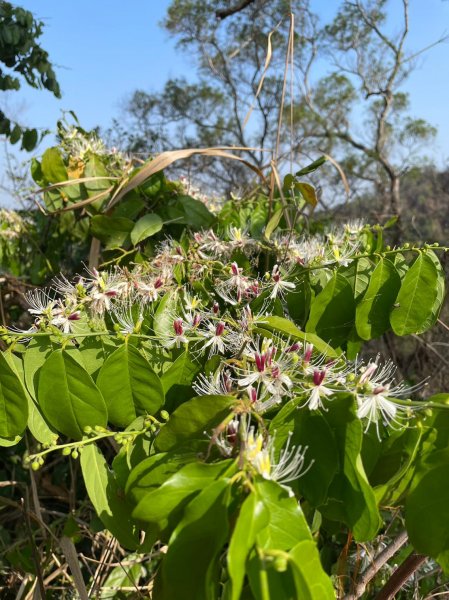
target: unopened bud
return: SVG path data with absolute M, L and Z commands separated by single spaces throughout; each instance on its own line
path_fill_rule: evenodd
M 287 559 L 283 557 L 276 557 L 273 563 L 273 565 L 274 569 L 278 572 L 284 572 L 286 571 L 288 566 Z

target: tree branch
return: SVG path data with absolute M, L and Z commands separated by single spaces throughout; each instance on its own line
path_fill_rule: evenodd
M 345 596 L 343 600 L 356 600 L 363 595 L 369 582 L 375 577 L 380 570 L 407 541 L 408 539 L 407 533 L 403 530 L 392 543 L 388 546 L 374 559 L 372 563 L 360 576 L 355 586 L 353 591 Z
M 218 19 L 222 20 L 239 12 L 243 10 L 252 3 L 255 1 L 253 0 L 243 0 L 238 4 L 226 9 L 221 9 L 216 11 L 215 14 Z
M 395 571 L 376 597 L 376 600 L 392 600 L 395 596 L 402 588 L 405 582 L 412 576 L 414 572 L 418 570 L 423 563 L 427 560 L 427 556 L 419 554 L 413 552 Z

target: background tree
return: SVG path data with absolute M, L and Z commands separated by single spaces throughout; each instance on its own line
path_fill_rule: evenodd
M 288 36 L 288 15 L 290 8 L 298 15 L 307 10 L 307 4 L 301 0 L 295 0 L 291 3 L 285 0 L 246 2 L 239 4 L 240 10 L 230 14 L 228 2 L 174 0 L 170 5 L 163 25 L 178 41 L 179 48 L 194 58 L 197 68 L 197 79 L 191 82 L 183 78 L 168 80 L 162 92 L 150 93 L 140 90 L 133 93 L 125 109 L 124 127 L 120 128 L 116 122 L 114 129 L 119 130 L 118 141 L 124 139 L 128 150 L 146 153 L 173 147 L 223 145 L 250 148 L 243 152 L 253 163 L 260 167 L 270 161 L 266 151 L 274 148 L 283 86 L 284 52 Z M 216 187 L 217 179 L 222 190 L 238 189 L 248 182 L 248 173 L 237 165 L 224 170 L 214 164 L 213 177 Z M 245 117 L 253 100 L 264 69 L 267 52 L 267 40 L 271 31 L 271 44 L 276 51 L 272 55 L 270 68 L 261 91 L 257 97 L 251 121 L 246 125 Z M 229 16 L 219 18 L 223 11 Z
M 401 31 L 396 35 L 390 35 L 386 0 L 344 1 L 331 22 L 323 26 L 309 1 L 257 0 L 240 2 L 230 6 L 228 2 L 173 0 L 163 25 L 178 41 L 179 47 L 195 58 L 197 67 L 197 79 L 191 83 L 184 79 L 170 79 L 161 92 L 150 93 L 140 90 L 134 92 L 125 108 L 124 121 L 127 132 L 116 123 L 114 128 L 129 150 L 146 153 L 182 145 L 201 146 L 222 144 L 256 148 L 245 152 L 259 167 L 269 163 L 270 153 L 275 148 L 283 91 L 286 106 L 293 102 L 293 127 L 285 125 L 279 150 L 280 157 L 288 157 L 293 147 L 295 163 L 304 162 L 304 154 L 316 154 L 317 149 L 330 154 L 343 165 L 354 195 L 370 186 L 381 197 L 386 213 L 401 215 L 400 179 L 409 167 L 418 162 L 423 142 L 429 142 L 436 130 L 421 119 L 413 119 L 409 113 L 409 99 L 402 86 L 416 65 L 416 55 L 407 52 L 406 43 L 409 30 L 408 0 L 403 1 Z M 237 168 L 214 171 L 214 185 L 219 181 L 224 192 L 246 183 L 248 175 Z M 285 65 L 290 9 L 296 18 L 295 36 L 291 60 L 294 66 L 294 85 L 284 86 Z M 264 73 L 268 42 L 271 41 L 271 61 L 261 92 L 256 96 L 257 88 Z M 248 125 L 245 120 L 252 102 L 255 107 Z M 202 164 L 200 176 L 207 179 L 208 173 Z M 291 111 L 287 107 L 284 122 L 288 122 Z
M 32 13 L 20 7 L 14 6 L 10 3 L 2 1 L 0 5 L 0 91 L 19 90 L 23 82 L 34 88 L 48 90 L 59 99 L 60 91 L 58 82 L 47 52 L 41 47 L 38 41 L 43 31 L 43 23 L 35 19 Z M 22 149 L 30 151 L 37 145 L 39 138 L 37 128 L 28 128 L 10 118 L 0 109 L 0 134 L 4 135 L 13 144 L 21 141 Z
M 419 162 L 423 143 L 431 141 L 437 130 L 420 118 L 413 118 L 409 113 L 409 95 L 400 89 L 416 65 L 416 54 L 406 53 L 406 42 L 409 31 L 409 0 L 402 1 L 402 22 L 399 34 L 389 35 L 385 0 L 344 1 L 333 21 L 307 40 L 311 47 L 310 60 L 301 64 L 303 97 L 295 110 L 295 127 L 299 148 L 310 149 L 321 143 L 327 151 L 337 157 L 354 186 L 366 189 L 367 181 L 382 200 L 385 212 L 399 217 L 402 212 L 401 179 L 408 169 Z M 331 67 L 328 74 L 314 83 L 312 78 L 314 63 L 320 56 L 321 48 Z

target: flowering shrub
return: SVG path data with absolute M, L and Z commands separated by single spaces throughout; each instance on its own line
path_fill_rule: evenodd
M 399 336 L 422 333 L 435 323 L 444 297 L 444 278 L 435 247 L 384 248 L 381 228 L 357 222 L 314 235 L 283 229 L 280 213 L 259 230 L 250 219 L 243 228 L 236 223 L 240 207 L 225 205 L 215 227 L 163 241 L 152 258 L 124 267 L 87 271 L 72 282 L 61 275 L 50 288 L 27 294 L 33 325 L 27 331 L 2 330 L 8 349 L 0 355 L 0 433 L 4 447 L 17 443 L 27 429 L 36 442 L 25 460 L 36 471 L 54 451 L 80 459 L 86 489 L 99 518 L 124 548 L 140 553 L 166 547 L 155 569 L 153 599 L 334 598 L 348 589 L 340 577 L 357 569 L 349 559 L 344 567 L 338 555 L 346 545 L 373 541 L 388 528 L 396 534 L 402 528 L 395 515 L 405 507 L 405 526 L 413 548 L 436 559 L 447 570 L 449 532 L 445 515 L 449 492 L 445 475 L 447 468 L 448 396 L 425 398 L 425 386 L 396 381 L 394 363 L 379 356 L 365 361 L 357 357 L 364 342 L 392 331 Z M 115 451 L 111 458 L 107 439 L 112 440 Z M 428 510 L 420 510 L 424 499 Z

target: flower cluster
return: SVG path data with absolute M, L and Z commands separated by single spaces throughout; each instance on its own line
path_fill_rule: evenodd
M 232 259 L 235 248 L 253 258 L 258 245 L 240 230 L 233 230 L 225 241 L 210 231 L 197 234 L 189 246 L 170 239 L 163 242 L 151 263 L 138 264 L 133 269 L 117 267 L 109 271 L 89 270 L 72 283 L 63 277 L 56 279 L 50 289 L 29 291 L 27 298 L 34 323 L 24 334 L 46 331 L 74 337 L 87 330 L 125 336 L 138 336 L 153 355 L 172 353 L 177 356 L 184 350 L 193 362 L 202 366 L 192 385 L 197 396 L 221 395 L 234 397 L 248 421 L 270 419 L 275 411 L 288 402 L 298 410 L 326 413 L 340 396 L 353 397 L 354 414 L 363 422 L 366 430 L 373 424 L 380 438 L 384 425 L 401 426 L 410 413 L 411 404 L 404 399 L 414 390 L 394 383 L 395 367 L 389 362 L 382 364 L 379 358 L 368 362 L 347 360 L 344 354 L 329 356 L 295 333 L 286 334 L 272 326 L 273 311 L 284 310 L 285 322 L 287 300 L 302 284 L 294 265 L 279 261 L 272 263 L 268 271 L 262 275 Z M 225 456 L 237 453 L 248 466 L 262 476 L 286 483 L 303 472 L 305 450 L 288 445 L 276 455 L 274 440 L 248 424 L 242 434 L 237 417 L 215 441 Z M 347 248 L 354 252 L 358 243 L 352 227 L 329 235 L 327 245 L 318 252 L 318 239 L 306 241 L 290 240 L 303 255 L 303 264 L 326 261 L 331 247 L 334 264 L 344 264 Z M 277 242 L 282 254 L 283 241 L 278 238 Z
M 26 225 L 25 219 L 16 211 L 5 209 L 0 209 L 0 239 L 8 240 L 17 239 L 22 235 L 25 229 Z
M 217 446 L 222 454 L 227 457 L 238 456 L 242 467 L 248 471 L 250 475 L 258 475 L 266 479 L 276 481 L 282 485 L 286 485 L 304 475 L 312 467 L 314 460 L 310 460 L 306 466 L 306 455 L 308 448 L 291 444 L 292 432 L 288 433 L 286 442 L 277 451 L 275 436 L 261 433 L 252 425 L 246 424 L 244 419 L 235 418 L 227 425 L 225 430 L 215 440 Z
M 106 160 L 107 164 L 115 168 L 127 171 L 131 163 L 130 159 L 115 148 L 108 148 L 95 132 L 87 132 L 76 126 L 63 126 L 61 124 L 59 129 L 60 143 L 71 168 L 76 170 L 80 166 L 79 162 L 83 163 L 88 160 L 91 155 L 101 157 Z

